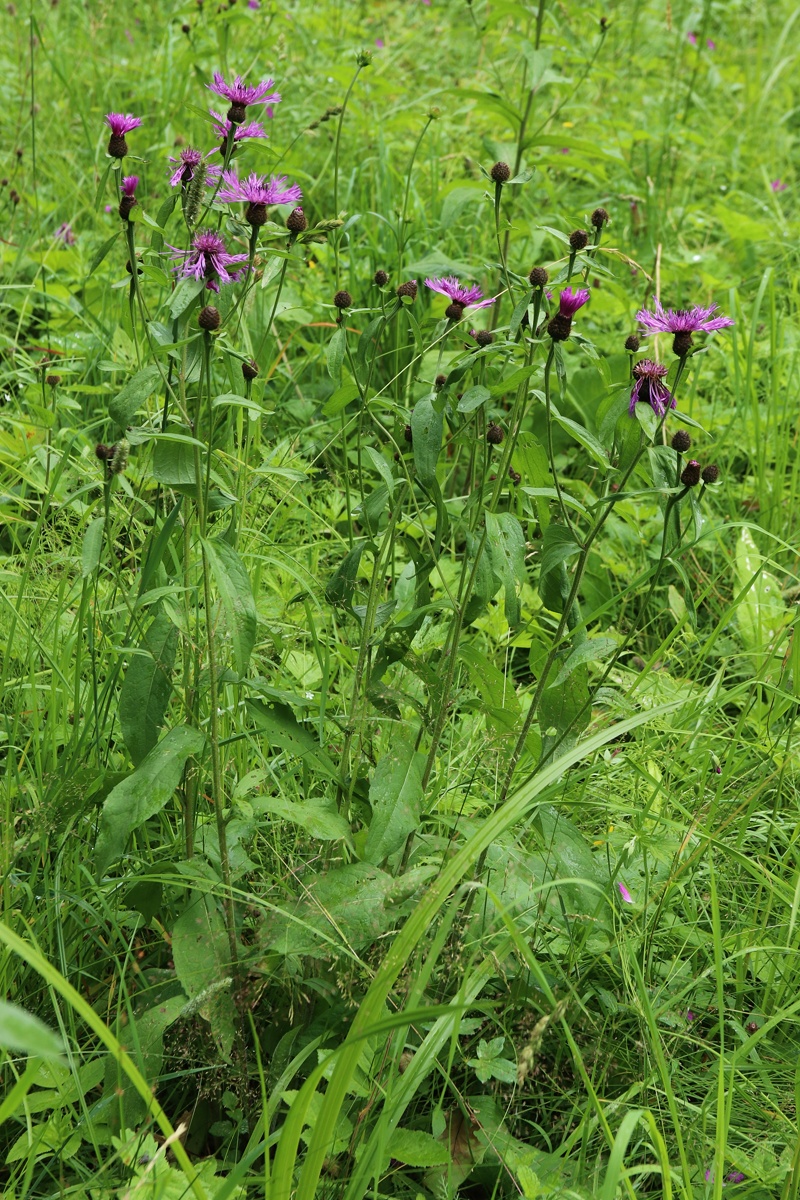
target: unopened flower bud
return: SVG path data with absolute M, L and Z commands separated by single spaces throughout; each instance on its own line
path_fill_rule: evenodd
M 373 57 L 371 52 L 363 49 L 357 53 L 356 58 L 357 64 L 360 68 L 371 66 Z
M 442 374 L 438 374 L 435 378 L 434 385 L 437 390 L 441 390 L 445 386 L 447 379 L 446 375 Z
M 418 291 L 418 285 L 416 280 L 409 280 L 399 285 L 396 290 L 397 296 L 401 298 L 408 298 L 415 301 Z
M 268 218 L 266 203 L 249 202 L 245 212 L 245 219 L 249 224 L 255 228 L 261 227 L 266 223 Z
M 405 440 L 408 444 L 412 444 L 413 440 L 413 433 L 411 424 L 406 424 L 404 428 L 404 436 Z
M 96 456 L 100 461 L 107 462 L 113 458 L 114 452 L 114 447 L 102 443 L 96 444 L 95 451 Z
M 445 308 L 445 317 L 449 320 L 455 322 L 462 319 L 464 312 L 464 305 L 454 301 Z
M 333 298 L 333 303 L 338 309 L 343 310 L 352 307 L 353 302 L 351 294 L 345 290 L 341 290 L 336 292 Z
M 243 376 L 246 381 L 251 381 L 257 377 L 259 373 L 259 369 L 255 360 L 251 360 L 248 362 L 243 362 L 241 367 Z
M 385 286 L 389 277 L 386 271 L 382 269 L 378 269 L 373 276 L 373 282 L 376 286 L 381 287 Z
M 586 248 L 589 240 L 587 232 L 581 229 L 575 229 L 569 236 L 569 243 L 573 252 L 579 252 Z
M 46 384 L 52 388 L 57 387 L 61 382 L 61 376 L 55 374 L 47 375 L 45 380 Z
M 547 332 L 554 342 L 564 341 L 569 338 L 571 331 L 571 317 L 562 314 L 558 311 L 547 324 Z
M 484 348 L 492 344 L 494 340 L 494 336 L 489 330 L 481 330 L 474 333 L 475 340 L 479 348 Z
M 636 334 L 632 334 L 625 340 L 625 349 L 632 353 L 636 353 L 640 347 L 640 339 Z
M 494 422 L 490 422 L 487 429 L 486 436 L 486 440 L 489 445 L 501 445 L 504 439 L 504 432 L 502 428 Z
M 609 215 L 606 209 L 602 207 L 597 207 L 592 213 L 590 219 L 592 226 L 599 231 L 610 219 Z
M 292 234 L 298 234 L 305 231 L 308 227 L 308 221 L 302 207 L 296 207 L 291 212 L 287 218 L 286 225 Z
M 438 106 L 431 106 L 428 111 L 427 115 L 430 120 L 437 120 L 441 115 L 441 108 Z
M 701 478 L 704 484 L 708 485 L 717 482 L 720 473 L 717 464 L 709 464 L 704 467 L 701 473 Z
M 492 167 L 490 173 L 492 180 L 497 184 L 501 185 L 507 182 L 511 177 L 511 173 L 510 168 L 506 162 L 498 161 Z
M 520 473 L 514 470 L 512 466 L 509 469 L 509 477 L 514 485 L 519 485 L 522 477 Z
M 687 464 L 682 473 L 680 478 L 684 486 L 689 487 L 694 487 L 700 482 L 701 474 L 701 470 L 699 462 L 695 460 L 690 460 Z
M 534 267 L 529 274 L 529 281 L 532 287 L 537 288 L 544 288 L 548 281 L 548 273 L 546 269 L 541 267 Z
M 671 440 L 671 447 L 680 453 L 685 453 L 691 448 L 691 438 L 689 434 L 686 430 L 680 429 L 675 432 Z
M 218 329 L 220 325 L 221 321 L 219 310 L 214 306 L 210 305 L 206 305 L 201 310 L 198 316 L 198 324 L 202 329 L 210 332 Z
M 184 34 L 189 34 L 191 31 L 191 26 L 187 23 L 182 24 L 181 29 Z

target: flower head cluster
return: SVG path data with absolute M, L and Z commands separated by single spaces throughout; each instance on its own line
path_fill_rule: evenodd
M 636 381 L 631 392 L 629 408 L 630 415 L 634 415 L 637 402 L 647 402 L 657 416 L 662 418 L 669 408 L 675 408 L 677 401 L 663 382 L 668 372 L 668 367 L 649 359 L 645 359 L 634 365 L 633 374 Z
M 547 331 L 554 341 L 563 341 L 570 337 L 572 317 L 588 300 L 590 295 L 588 289 L 577 288 L 574 292 L 571 287 L 566 287 L 561 292 L 559 298 L 559 310 L 548 323 Z
M 265 104 L 269 106 L 267 115 L 272 116 L 272 106 L 280 102 L 281 98 L 280 94 L 274 91 L 274 82 L 271 78 L 254 85 L 247 85 L 238 74 L 232 83 L 228 84 L 220 72 L 214 72 L 213 83 L 206 85 L 209 89 L 229 101 L 230 107 L 227 116 L 229 121 L 236 125 L 244 123 L 246 107 L 256 104 Z
M 112 113 L 107 114 L 104 119 L 111 132 L 108 147 L 108 155 L 115 158 L 124 158 L 128 152 L 128 148 L 125 135 L 142 124 L 141 119 L 130 114 Z
M 195 235 L 190 250 L 185 251 L 172 247 L 175 252 L 173 258 L 182 259 L 175 267 L 183 277 L 192 277 L 198 280 L 206 280 L 206 288 L 219 293 L 220 284 L 227 284 L 242 279 L 245 269 L 228 270 L 236 264 L 247 261 L 248 254 L 229 255 L 223 238 L 214 231 L 204 230 Z
M 657 298 L 652 313 L 645 309 L 639 311 L 636 318 L 646 334 L 662 332 L 674 334 L 673 347 L 674 354 L 685 357 L 692 344 L 692 335 L 697 332 L 711 332 L 734 325 L 733 319 L 725 316 L 714 316 L 718 309 L 718 305 L 701 306 L 697 305 L 688 310 L 665 310 Z
M 201 151 L 190 147 L 181 150 L 177 158 L 171 156 L 169 162 L 176 164 L 176 168 L 171 175 L 169 180 L 170 186 L 175 187 L 179 185 L 186 186 L 191 182 L 198 168 L 209 155 L 204 155 Z M 214 182 L 219 175 L 221 167 L 205 164 L 206 182 Z
M 468 287 L 462 286 L 457 276 L 440 278 L 436 277 L 426 279 L 425 283 L 428 288 L 448 298 L 450 302 L 445 312 L 448 319 L 459 320 L 467 309 L 477 310 L 485 308 L 494 304 L 496 298 L 483 298 L 483 294 L 480 288 L 476 286 Z
M 218 199 L 229 202 L 246 202 L 248 206 L 244 218 L 253 226 L 263 225 L 267 218 L 267 206 L 294 202 L 302 198 L 301 188 L 296 184 L 287 186 L 287 176 L 273 176 L 269 180 L 252 172 L 246 179 L 239 179 L 235 171 L 224 171 L 223 176 L 224 186 L 218 191 Z

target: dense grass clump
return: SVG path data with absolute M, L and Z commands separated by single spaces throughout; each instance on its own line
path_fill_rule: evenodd
M 798 696 L 798 299 L 795 207 L 797 12 L 787 3 L 496 3 L 236 3 L 54 3 L 3 14 L 0 335 L 0 897 L 0 1192 L 11 1200 L 441 1197 L 781 1197 L 800 1195 Z

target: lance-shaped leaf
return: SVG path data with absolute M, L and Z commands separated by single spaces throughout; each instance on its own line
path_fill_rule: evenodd
M 422 773 L 426 756 L 415 751 L 412 743 L 397 739 L 379 761 L 370 786 L 369 796 L 372 815 L 363 855 L 365 861 L 379 865 L 390 855 L 402 847 L 409 833 L 416 829 L 419 823 L 420 805 L 422 798 Z
M 239 675 L 244 676 L 255 643 L 257 627 L 257 613 L 249 577 L 242 561 L 238 554 L 229 543 L 220 539 L 202 539 L 202 546 L 208 560 L 226 617 L 229 631 L 232 639 L 234 662 Z
M 487 511 L 485 516 L 487 533 L 487 541 L 492 568 L 494 573 L 503 584 L 505 593 L 505 615 L 510 626 L 516 626 L 520 620 L 520 609 L 517 587 L 526 581 L 525 554 L 525 540 L 521 526 L 516 517 L 509 513 L 494 514 Z
M 436 483 L 436 467 L 441 447 L 443 430 L 443 415 L 435 410 L 430 400 L 426 398 L 419 401 L 412 412 L 411 421 L 414 461 L 418 477 L 423 486 L 429 488 Z
M 156 388 L 161 378 L 161 372 L 157 366 L 152 365 L 139 370 L 109 403 L 109 412 L 112 418 L 121 426 L 128 426 L 136 412 L 149 397 Z
M 177 650 L 178 630 L 163 610 L 159 610 L 142 637 L 137 651 L 131 658 L 120 693 L 119 717 L 124 739 L 134 765 L 138 766 L 156 744 L 171 694 L 171 679 Z

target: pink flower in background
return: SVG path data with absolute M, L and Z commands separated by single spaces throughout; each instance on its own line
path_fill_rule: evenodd
M 776 179 L 771 182 L 770 186 L 773 193 L 778 193 L 786 190 L 788 185 L 784 183 L 779 179 Z
M 74 244 L 76 239 L 73 231 L 69 223 L 65 222 L 60 225 L 54 232 L 54 237 L 61 240 L 66 245 L 70 246 Z
M 690 31 L 687 35 L 687 39 L 692 46 L 697 46 L 698 41 L 697 36 L 694 32 Z
M 622 900 L 626 903 L 633 904 L 633 899 L 627 888 L 622 882 L 618 882 L 617 885 Z
M 561 147 L 558 152 L 565 155 L 570 153 L 570 151 L 568 147 Z
M 259 0 L 248 0 L 248 8 L 252 10 L 257 10 L 260 8 L 260 4 Z
M 706 42 L 707 49 L 710 51 L 715 51 L 716 47 L 716 44 L 713 40 L 709 38 Z
M 381 38 L 375 38 L 375 46 L 378 48 L 384 48 L 385 44 L 384 40 Z
M 686 1009 L 686 1020 L 690 1022 L 694 1021 L 696 1014 L 690 1009 Z

